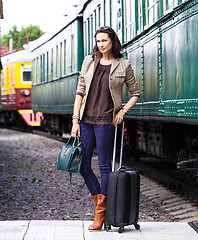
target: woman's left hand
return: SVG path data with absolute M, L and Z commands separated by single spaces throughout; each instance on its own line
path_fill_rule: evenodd
M 114 121 L 114 125 L 116 128 L 117 124 L 118 124 L 122 123 L 124 115 L 123 111 L 121 109 L 116 115 Z

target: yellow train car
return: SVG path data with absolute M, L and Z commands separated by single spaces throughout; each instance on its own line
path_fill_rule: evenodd
M 20 121 L 20 122 L 24 121 L 27 125 L 34 126 L 40 126 L 40 121 L 42 117 L 42 113 L 36 113 L 32 111 L 31 90 L 32 85 L 31 76 L 31 60 L 30 51 L 27 49 L 21 49 L 23 50 L 18 50 L 11 53 L 5 55 L 1 57 L 3 68 L 1 78 L 1 100 L 2 106 L 1 117 L 1 121 L 6 122 L 10 122 L 12 123 Z

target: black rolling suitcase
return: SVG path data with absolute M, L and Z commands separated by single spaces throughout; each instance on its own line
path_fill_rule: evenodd
M 139 206 L 140 179 L 140 176 L 138 172 L 123 168 L 122 165 L 123 140 L 124 136 L 124 123 L 123 121 L 122 130 L 121 146 L 120 155 L 120 167 L 116 172 L 115 169 L 116 143 L 117 133 L 117 128 L 116 126 L 115 133 L 113 160 L 112 171 L 109 176 L 108 181 L 107 189 L 106 208 L 106 218 L 105 216 L 106 229 L 107 231 L 111 229 L 111 225 L 115 227 L 119 227 L 118 231 L 120 234 L 124 230 L 124 226 L 131 225 L 133 224 L 138 231 L 140 229 L 140 225 L 138 224 Z

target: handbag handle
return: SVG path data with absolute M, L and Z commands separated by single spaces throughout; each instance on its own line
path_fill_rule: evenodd
M 75 137 L 74 139 L 72 136 L 71 136 L 67 142 L 66 145 L 66 147 L 69 146 L 73 145 L 72 146 L 74 147 L 78 145 L 79 143 L 79 138 L 78 133 Z
M 78 144 L 80 143 L 78 134 L 77 133 L 73 141 L 73 147 L 80 145 Z

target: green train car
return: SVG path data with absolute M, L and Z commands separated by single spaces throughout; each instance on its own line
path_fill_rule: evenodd
M 36 112 L 36 109 L 44 113 L 44 119 L 42 123 L 45 129 L 49 130 L 51 132 L 55 132 L 61 134 L 67 131 L 68 127 L 71 123 L 71 114 L 73 110 L 73 106 L 78 79 L 78 75 L 82 64 L 83 56 L 83 52 L 82 17 L 77 15 L 72 15 L 67 24 L 58 32 L 46 34 L 32 43 L 31 47 L 32 51 L 32 79 L 33 83 L 32 92 L 32 107 Z
M 33 43 L 31 47 L 32 57 L 33 84 L 32 91 L 32 106 L 35 111 L 40 111 L 44 113 L 43 127 L 49 131 L 62 134 L 71 130 L 71 118 L 78 76 L 84 56 L 91 53 L 95 43 L 94 34 L 99 26 L 108 25 L 115 29 L 121 41 L 124 56 L 130 60 L 142 94 L 141 98 L 134 108 L 126 114 L 126 123 L 129 154 L 139 151 L 148 153 L 157 158 L 177 163 L 179 167 L 194 169 L 195 177 L 197 173 L 198 151 L 198 84 L 196 80 L 198 73 L 196 65 L 198 58 L 197 32 L 198 28 L 198 0 L 192 0 L 184 1 L 178 0 L 82 0 L 73 14 L 69 15 L 67 23 L 55 33 L 44 35 Z M 128 91 L 124 87 L 123 92 L 123 104 L 130 97 Z
M 131 62 L 134 67 L 137 79 L 143 94 L 141 100 L 129 114 L 131 119 L 136 120 L 136 136 L 138 149 L 167 159 L 172 156 L 175 156 L 175 161 L 191 159 L 197 158 L 198 130 L 197 132 L 198 116 L 198 81 L 196 80 L 198 75 L 198 68 L 195 66 L 198 61 L 198 48 L 196 35 L 198 27 L 198 5 L 197 1 L 186 1 L 175 8 L 166 15 L 157 20 L 154 24 L 143 31 L 130 41 L 124 43 L 123 48 L 125 55 Z

